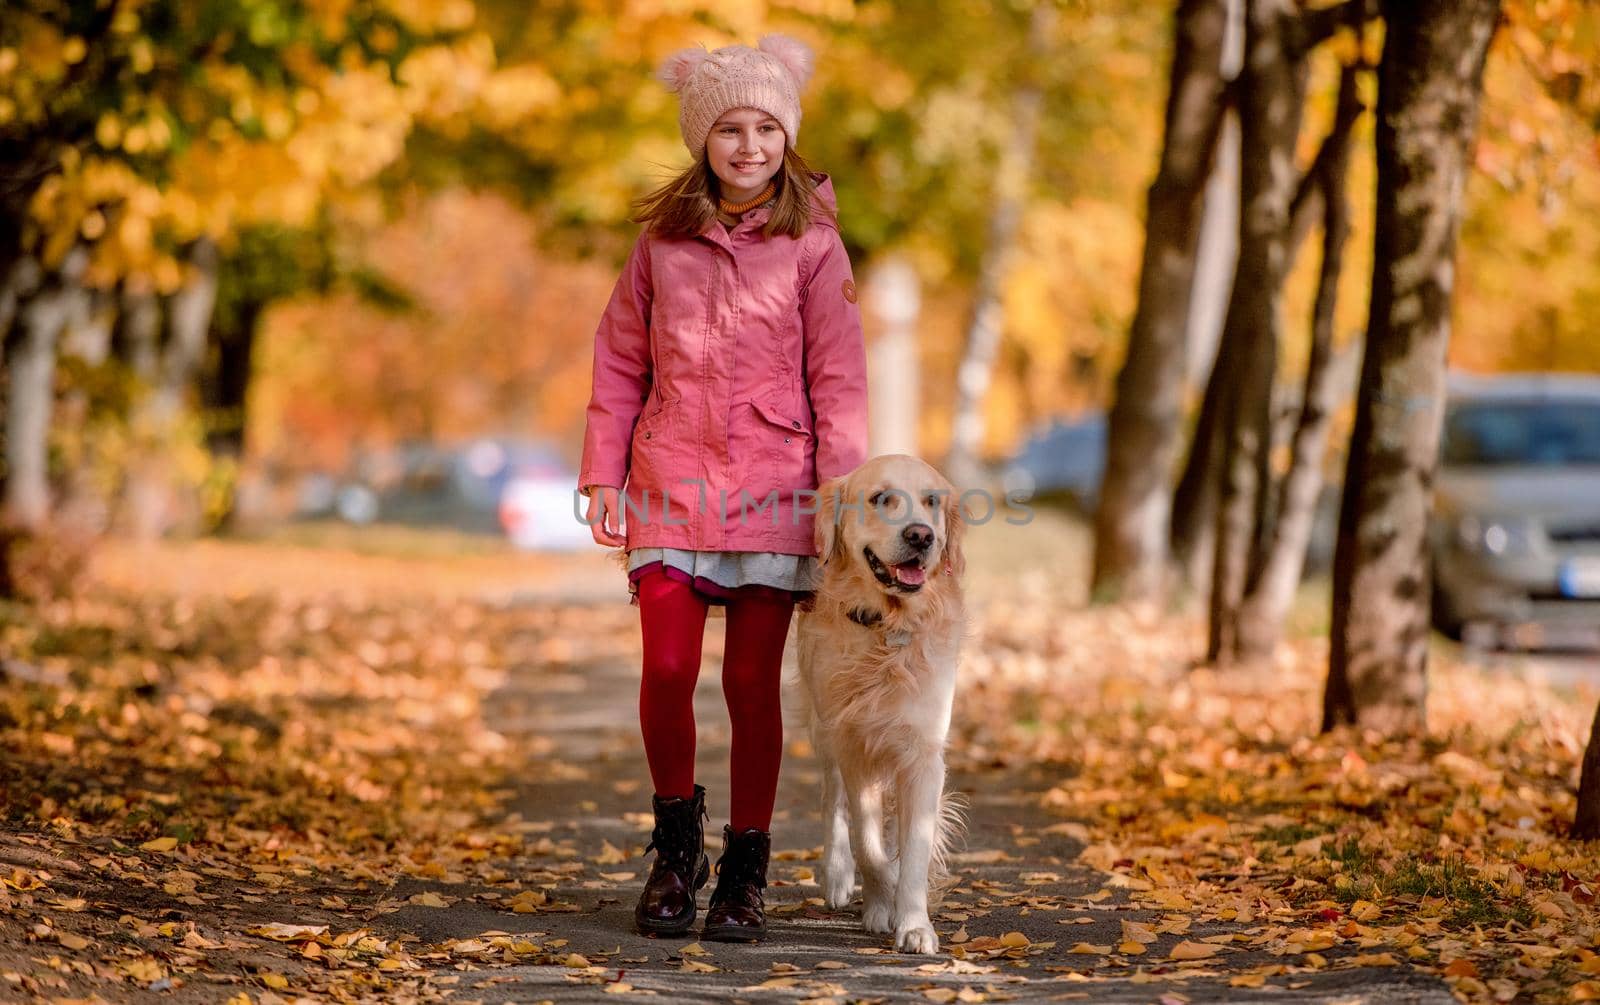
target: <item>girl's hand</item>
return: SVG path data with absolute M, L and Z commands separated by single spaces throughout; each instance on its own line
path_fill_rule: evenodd
M 586 517 L 596 542 L 604 546 L 623 547 L 627 541 L 621 532 L 619 496 L 620 491 L 617 487 L 596 485 L 590 487 L 589 502 Z

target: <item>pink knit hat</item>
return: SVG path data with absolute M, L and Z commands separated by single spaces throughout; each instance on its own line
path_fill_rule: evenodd
M 658 74 L 667 87 L 681 95 L 680 128 L 687 148 L 697 156 L 703 149 L 711 127 L 727 110 L 743 107 L 755 108 L 775 117 L 784 129 L 788 146 L 794 147 L 801 118 L 799 95 L 812 73 L 813 57 L 810 48 L 788 36 L 773 34 L 761 38 L 756 49 L 736 44 L 708 52 L 702 47 L 681 50 L 666 59 Z

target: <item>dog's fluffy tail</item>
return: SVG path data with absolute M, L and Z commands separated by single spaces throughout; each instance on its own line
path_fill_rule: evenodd
M 964 842 L 969 804 L 965 794 L 957 792 L 943 792 L 940 799 L 936 833 L 931 856 L 929 875 L 929 907 L 938 906 L 958 883 L 950 868 L 950 855 Z
M 965 841 L 969 801 L 964 793 L 946 791 L 941 793 L 929 863 L 928 878 L 929 908 L 938 906 L 959 882 L 950 869 L 950 857 Z M 890 791 L 884 825 L 884 847 L 890 858 L 899 859 L 897 816 L 902 811 Z

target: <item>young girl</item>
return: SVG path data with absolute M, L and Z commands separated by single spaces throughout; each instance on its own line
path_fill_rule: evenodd
M 598 327 L 579 487 L 589 499 L 587 517 L 598 543 L 626 548 L 631 602 L 639 607 L 644 654 L 639 718 L 654 789 L 654 862 L 634 915 L 641 934 L 685 934 L 696 918 L 696 891 L 709 880 L 704 845 L 705 788 L 695 783 L 695 724 L 692 705 L 709 605 L 727 607 L 722 685 L 732 725 L 731 815 L 701 938 L 752 942 L 766 932 L 763 897 L 772 815 L 783 743 L 779 698 L 780 665 L 794 604 L 810 597 L 815 569 L 813 489 L 864 462 L 866 449 L 866 362 L 851 268 L 837 228 L 831 182 L 809 170 L 794 148 L 800 120 L 799 94 L 810 74 L 811 52 L 794 39 L 767 35 L 757 46 L 683 50 L 666 60 L 660 76 L 681 98 L 680 129 L 695 164 L 637 204 L 641 232 Z

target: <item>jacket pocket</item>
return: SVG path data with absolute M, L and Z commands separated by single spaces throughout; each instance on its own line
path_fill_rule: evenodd
M 636 422 L 630 445 L 630 484 L 640 488 L 659 489 L 669 464 L 669 454 L 677 437 L 673 435 L 677 407 L 681 400 L 676 399 L 661 404 Z
M 812 429 L 807 417 L 799 417 L 766 401 L 757 399 L 752 401 L 756 415 L 760 418 L 759 433 L 766 448 L 770 487 L 779 489 L 786 496 L 794 490 L 814 488 L 814 450 Z

